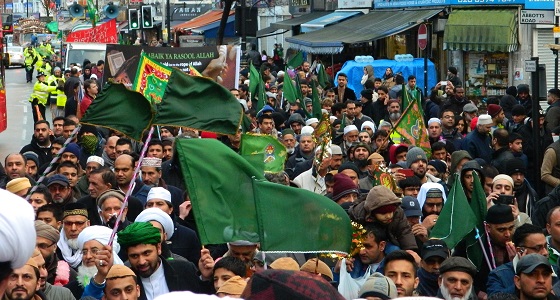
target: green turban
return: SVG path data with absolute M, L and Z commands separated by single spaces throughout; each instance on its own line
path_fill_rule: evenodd
M 142 244 L 159 244 L 161 241 L 161 235 L 160 231 L 149 222 L 134 222 L 126 227 L 126 228 L 117 234 L 117 240 L 120 245 L 125 248 Z

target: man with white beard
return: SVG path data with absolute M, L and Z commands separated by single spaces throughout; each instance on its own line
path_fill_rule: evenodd
M 450 257 L 443 262 L 440 267 L 440 275 L 438 279 L 440 288 L 437 297 L 447 300 L 476 300 L 477 298 L 473 290 L 473 280 L 478 272 L 476 268 L 468 259 L 461 257 Z
M 82 254 L 82 263 L 78 268 L 78 274 L 77 279 L 65 286 L 70 289 L 77 299 L 81 298 L 87 286 L 92 283 L 96 274 L 98 271 L 98 266 L 102 267 L 103 266 L 109 267 L 112 265 L 123 265 L 123 261 L 119 257 L 117 253 L 120 251 L 120 246 L 115 238 L 113 242 L 112 247 L 112 262 L 109 262 L 100 260 L 99 255 L 108 243 L 113 230 L 105 226 L 96 225 L 85 228 L 79 235 L 77 240 L 80 251 Z
M 67 262 L 72 268 L 76 269 L 82 262 L 82 254 L 79 250 L 78 239 L 79 234 L 87 227 L 90 225 L 87 208 L 85 204 L 79 203 L 69 203 L 64 208 L 63 218 L 62 222 L 63 224 L 61 237 L 57 244 L 57 248 L 58 256 Z

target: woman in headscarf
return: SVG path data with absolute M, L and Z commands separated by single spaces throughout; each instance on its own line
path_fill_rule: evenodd
M 387 67 L 382 79 L 383 79 L 382 85 L 387 87 L 389 90 L 396 84 L 395 79 L 395 77 L 393 71 L 391 67 Z

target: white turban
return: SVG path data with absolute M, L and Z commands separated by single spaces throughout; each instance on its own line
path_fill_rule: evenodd
M 78 241 L 79 251 L 81 252 L 85 243 L 92 240 L 95 240 L 104 245 L 108 245 L 112 233 L 112 229 L 108 227 L 96 225 L 87 227 L 80 233 L 78 237 Z M 123 263 L 121 259 L 119 258 L 118 253 L 120 250 L 120 246 L 115 238 L 112 245 L 113 253 L 113 263 L 122 265 Z
M 374 123 L 370 121 L 367 121 L 363 122 L 361 126 L 361 130 L 365 130 L 365 127 L 368 127 L 375 132 L 376 131 L 376 127 Z
M 173 236 L 174 230 L 174 225 L 173 221 L 169 215 L 165 212 L 158 208 L 152 207 L 153 208 L 148 208 L 144 210 L 139 214 L 135 220 L 135 222 L 144 222 L 155 221 L 159 222 L 162 226 L 167 236 L 168 241 Z
M 22 198 L 5 190 L 0 189 L 0 262 L 11 262 L 11 268 L 16 269 L 21 268 L 31 257 L 35 249 L 36 241 L 36 235 L 34 223 L 35 215 L 34 211 L 31 205 Z

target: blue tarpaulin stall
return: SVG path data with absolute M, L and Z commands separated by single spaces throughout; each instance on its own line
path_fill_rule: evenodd
M 415 75 L 417 80 L 417 85 L 423 92 L 424 88 L 424 58 L 417 58 L 412 61 L 400 62 L 393 60 L 381 59 L 383 60 L 375 60 L 372 62 L 359 63 L 353 60 L 345 63 L 342 68 L 337 74 L 344 73 L 348 76 L 348 86 L 354 90 L 359 99 L 359 94 L 363 88 L 360 82 L 363 75 L 363 68 L 368 65 L 372 65 L 374 69 L 374 77 L 382 78 L 385 72 L 386 68 L 391 67 L 395 75 L 396 74 L 401 72 L 406 82 L 409 75 Z M 428 60 L 428 91 L 437 84 L 438 80 L 434 63 Z M 337 86 L 337 82 L 335 79 L 335 83 Z

